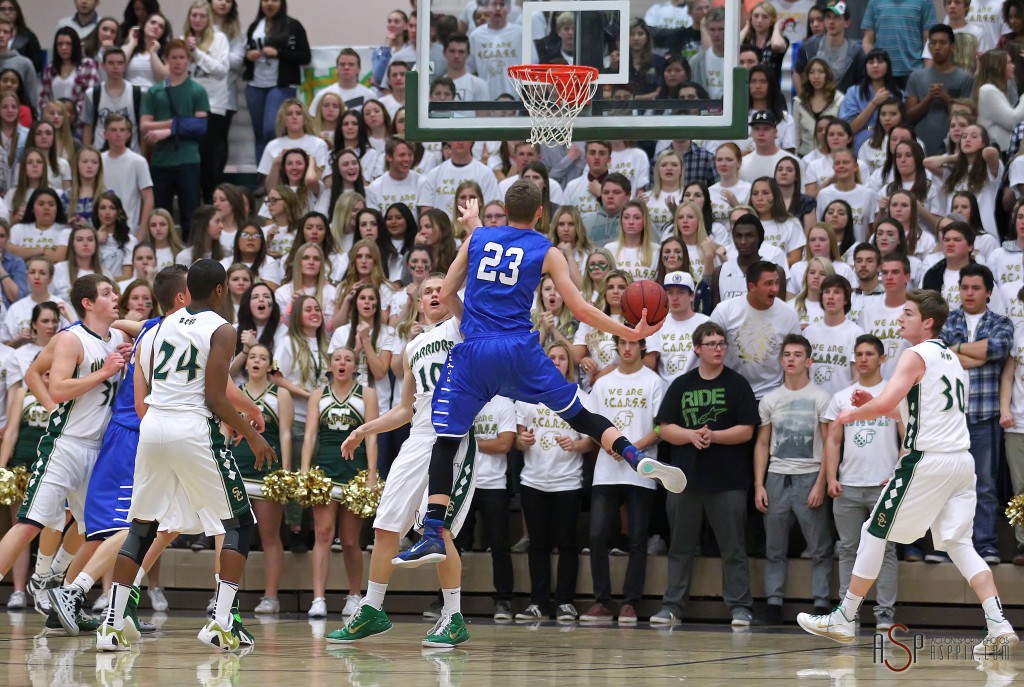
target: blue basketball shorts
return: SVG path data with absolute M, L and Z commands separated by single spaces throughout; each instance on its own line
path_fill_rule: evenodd
M 468 339 L 452 348 L 432 397 L 432 422 L 437 436 L 460 437 L 468 434 L 476 416 L 485 404 L 498 395 L 525 402 L 543 404 L 566 418 L 572 417 L 583 408 L 578 398 L 578 385 L 566 380 L 540 347 L 538 337 L 534 332 L 500 337 Z
M 85 507 L 85 521 L 87 540 L 103 540 L 118 531 L 126 529 L 131 525 L 127 517 L 132 497 L 136 456 L 140 433 L 112 421 L 108 424 L 99 454 L 88 485 Z

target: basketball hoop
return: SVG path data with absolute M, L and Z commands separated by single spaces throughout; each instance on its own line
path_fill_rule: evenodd
M 572 130 L 575 119 L 596 93 L 598 70 L 593 67 L 566 65 L 527 64 L 508 67 L 508 74 L 513 86 L 529 112 L 532 126 L 529 142 L 535 144 L 559 144 L 569 147 L 572 141 Z

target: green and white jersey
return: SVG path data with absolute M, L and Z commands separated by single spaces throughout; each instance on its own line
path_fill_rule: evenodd
M 47 431 L 52 434 L 75 439 L 82 442 L 98 444 L 101 440 L 110 417 L 120 378 L 116 374 L 77 397 L 61 403 L 51 416 Z M 68 329 L 67 333 L 78 337 L 83 347 L 83 359 L 74 372 L 74 378 L 82 378 L 102 368 L 108 355 L 116 351 L 117 345 L 124 342 L 123 333 L 111 329 L 106 341 L 79 322 Z
M 463 341 L 458 320 L 452 317 L 422 332 L 407 345 L 406 352 L 415 381 L 416 386 L 414 406 L 414 414 L 411 425 L 411 433 L 422 434 L 434 434 L 431 418 L 431 401 L 434 389 L 443 371 L 449 352 L 453 346 Z
M 914 385 L 908 394 L 904 410 L 906 430 L 904 448 L 920 452 L 928 451 L 946 453 L 969 450 L 970 440 L 965 412 L 969 389 L 969 377 L 954 353 L 939 339 L 928 340 L 909 349 L 919 355 L 924 361 L 926 369 L 921 381 Z
M 206 404 L 205 387 L 205 373 L 213 333 L 227 322 L 220 315 L 208 310 L 196 312 L 185 308 L 163 319 L 161 324 L 148 330 L 138 348 L 136 359 L 151 387 L 145 401 L 151 408 L 196 413 L 208 418 L 214 417 Z

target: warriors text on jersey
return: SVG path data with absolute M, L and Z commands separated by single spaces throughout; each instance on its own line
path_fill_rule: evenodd
M 175 411 L 185 411 L 197 413 L 209 418 L 214 416 L 206 405 L 205 382 L 205 372 L 213 334 L 221 326 L 228 323 L 219 315 L 209 310 L 195 312 L 185 308 L 165 318 L 161 325 L 153 329 L 151 334 L 147 334 L 139 348 L 140 357 L 138 361 L 150 383 L 150 390 L 145 402 L 152 408 Z
M 51 415 L 47 431 L 53 434 L 93 444 L 99 445 L 111 415 L 120 377 L 114 375 L 77 397 L 61 403 Z M 106 359 L 124 339 L 120 331 L 111 329 L 108 338 L 104 340 L 80 323 L 76 323 L 66 330 L 67 334 L 77 336 L 82 344 L 83 352 L 82 362 L 75 369 L 73 378 L 80 378 L 102 368 Z
M 969 388 L 969 378 L 956 356 L 943 342 L 933 338 L 908 349 L 920 355 L 925 364 L 925 371 L 920 381 L 911 388 L 906 400 L 906 432 L 904 447 L 916 451 L 928 451 L 946 453 L 969 450 L 970 440 L 965 412 Z
M 450 318 L 424 331 L 407 344 L 406 351 L 416 386 L 413 418 L 411 424 L 411 433 L 434 435 L 434 430 L 431 421 L 431 401 L 434 389 L 444 368 L 448 353 L 454 345 L 462 341 L 458 320 Z

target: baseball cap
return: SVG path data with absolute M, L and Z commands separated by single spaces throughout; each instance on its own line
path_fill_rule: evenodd
M 771 111 L 760 110 L 752 113 L 749 123 L 752 126 L 756 124 L 767 124 L 774 127 L 778 124 L 775 116 Z
M 838 2 L 829 3 L 825 8 L 825 12 L 831 12 L 839 16 L 847 16 L 847 4 L 843 0 L 839 0 Z
M 663 282 L 664 286 L 677 286 L 689 288 L 691 292 L 695 292 L 695 283 L 691 273 L 680 271 L 675 271 L 667 274 L 666 275 Z

